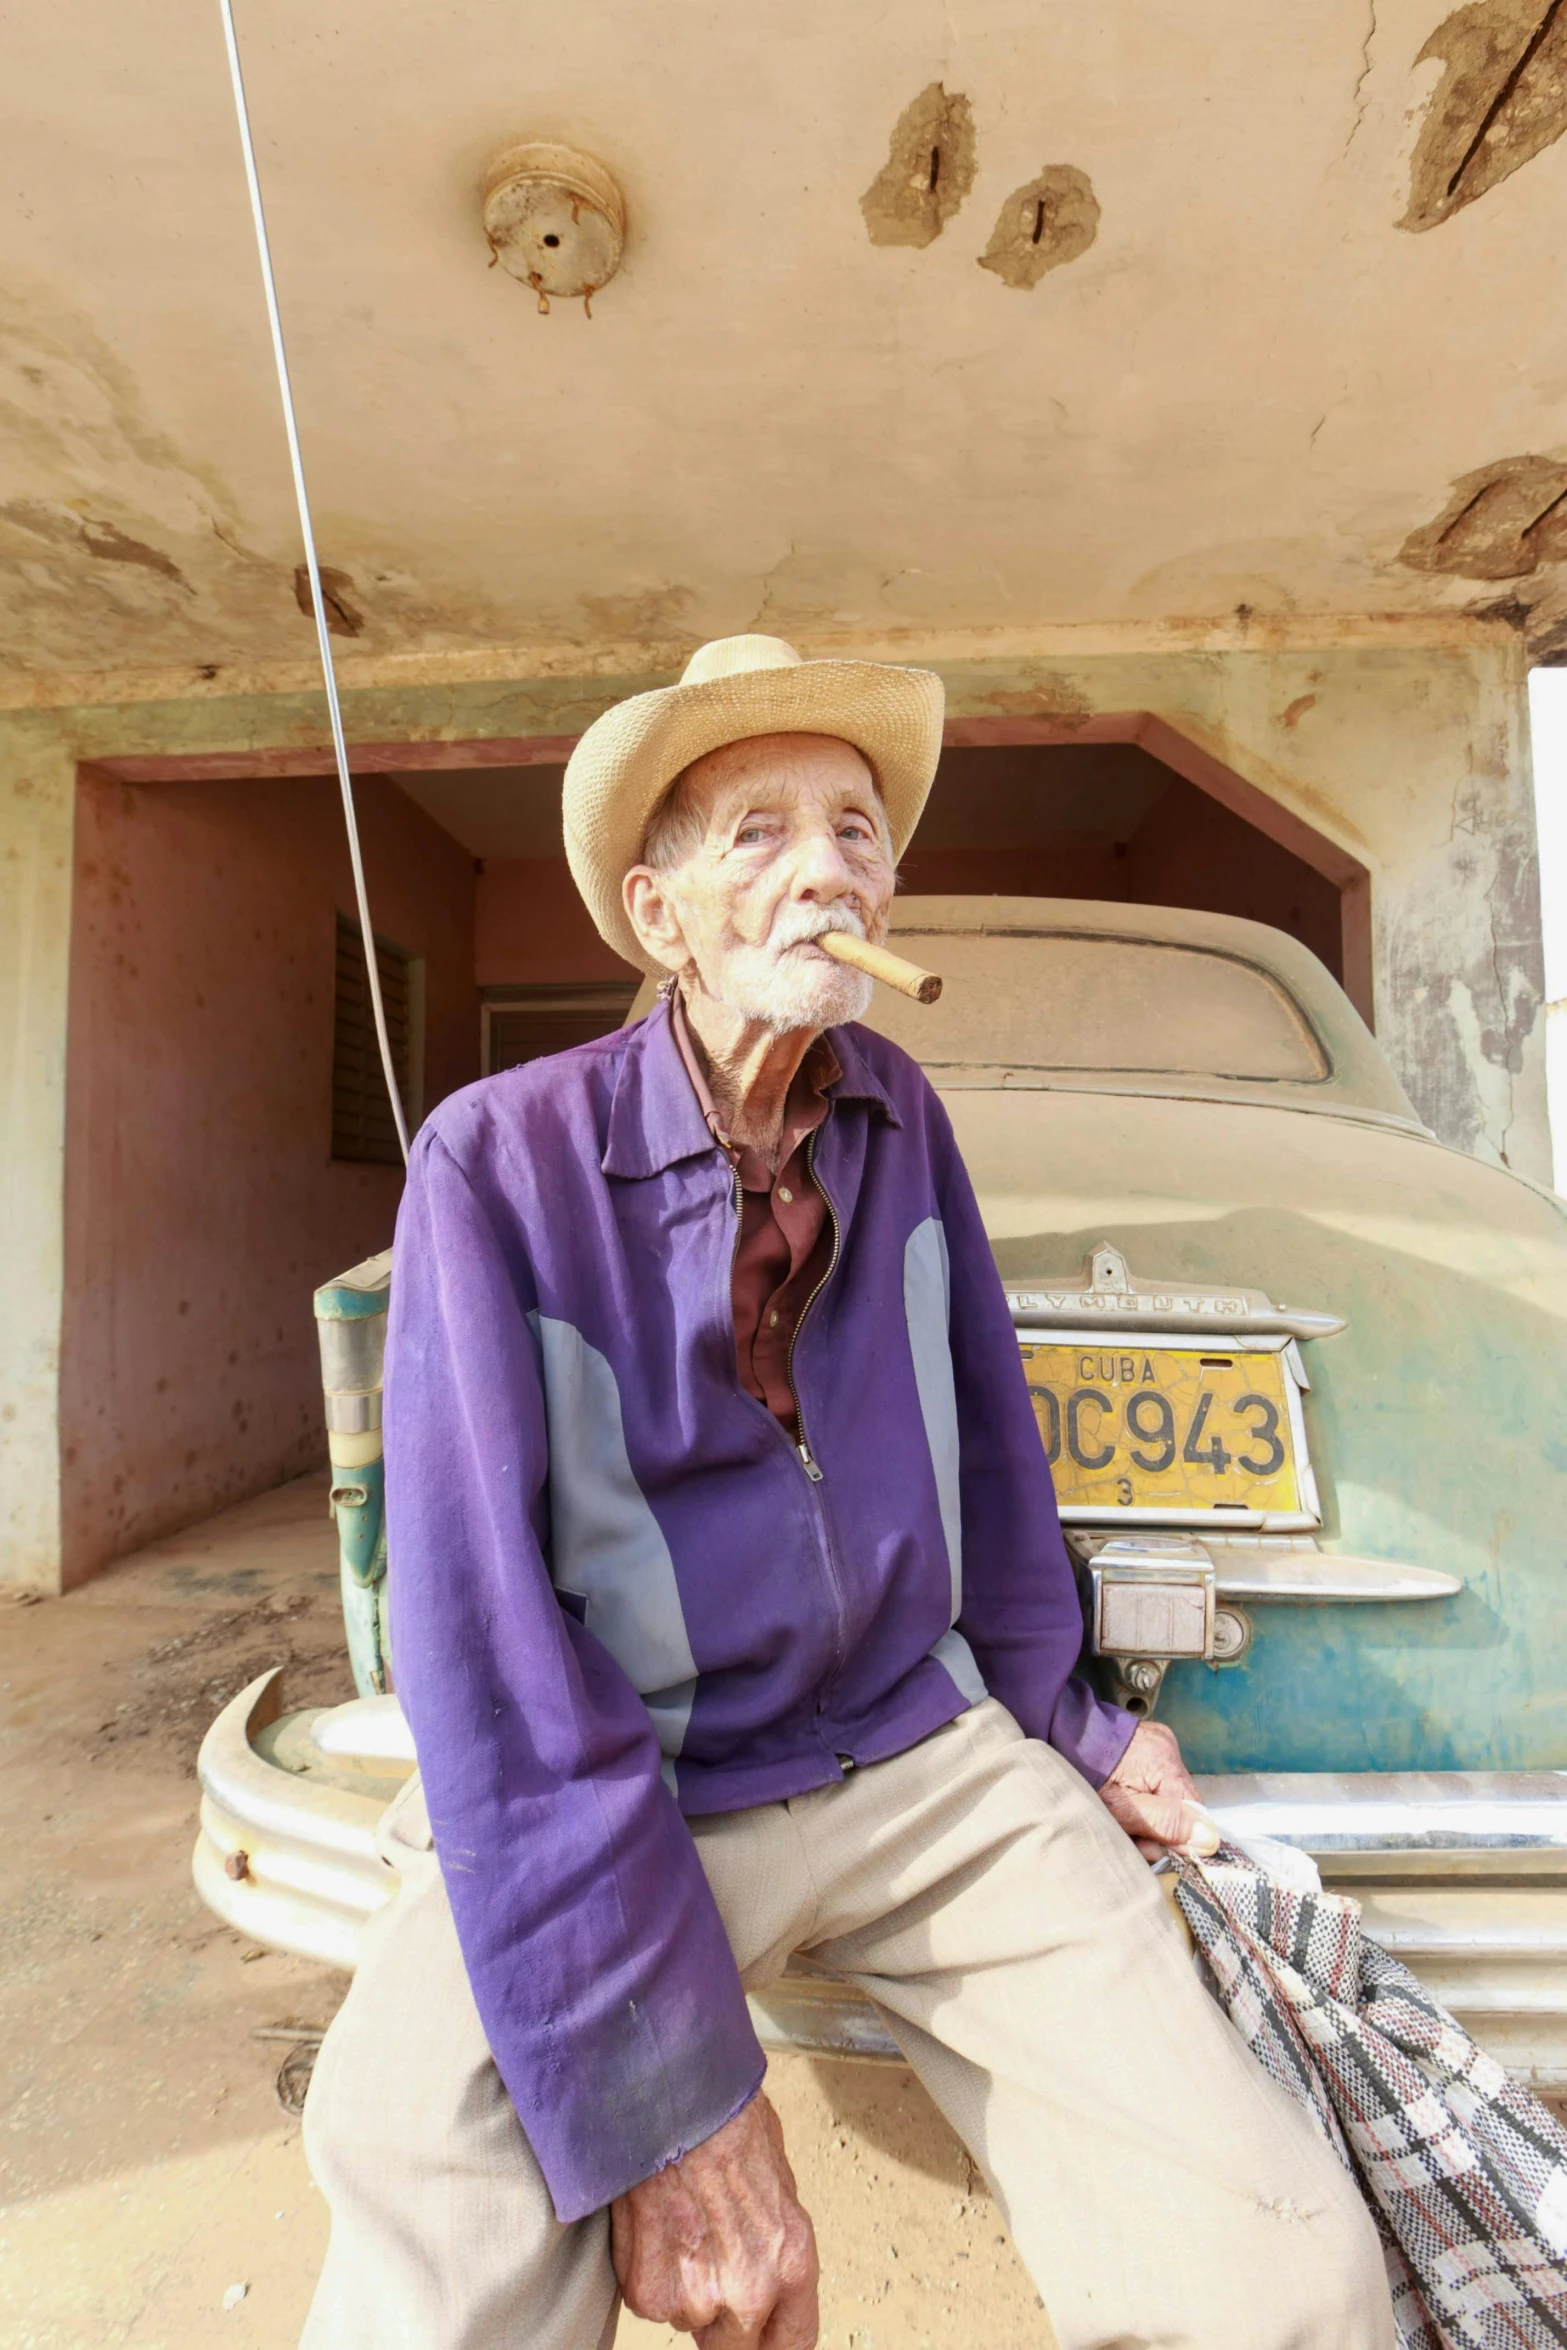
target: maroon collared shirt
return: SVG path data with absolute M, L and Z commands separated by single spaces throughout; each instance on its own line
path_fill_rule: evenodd
M 809 1166 L 809 1141 L 828 1114 L 826 1091 L 843 1073 L 826 1035 L 814 1039 L 795 1075 L 786 1100 L 776 1175 L 754 1146 L 733 1144 L 720 1123 L 677 988 L 671 995 L 671 1027 L 707 1125 L 735 1171 L 740 1188 L 740 1232 L 732 1267 L 731 1290 L 738 1372 L 742 1386 L 776 1416 L 793 1441 L 800 1441 L 797 1406 L 789 1375 L 790 1350 L 802 1313 L 831 1266 L 835 1237 L 827 1202 Z

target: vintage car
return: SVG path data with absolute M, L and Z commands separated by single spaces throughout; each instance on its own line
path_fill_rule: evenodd
M 1567 2084 L 1567 1206 L 1552 1193 L 1439 1144 L 1423 1127 L 1366 1027 L 1317 958 L 1281 932 L 1219 915 L 1074 901 L 909 897 L 897 904 L 895 943 L 946 980 L 932 1007 L 880 990 L 869 1020 L 919 1059 L 946 1102 L 982 1205 L 1082 1582 L 1086 1652 L 1108 1691 L 1175 1728 L 1220 1822 L 1302 1846 L 1486 2046 L 1537 2085 Z M 375 1840 L 379 1814 L 414 1765 L 408 1731 L 389 1688 L 379 1407 L 390 1256 L 373 1259 L 317 1293 L 345 1606 L 357 1700 L 289 1716 L 275 1674 L 235 1698 L 205 1739 L 196 1884 L 214 1909 L 256 1939 L 351 1967 L 360 1922 L 395 1890 Z M 874 2012 L 846 1987 L 801 1968 L 754 2007 L 765 2043 L 871 2056 L 895 2054 Z

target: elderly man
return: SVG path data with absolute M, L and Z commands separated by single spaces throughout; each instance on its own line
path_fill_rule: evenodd
M 634 697 L 588 729 L 566 775 L 565 828 L 574 875 L 605 938 L 668 983 L 645 1021 L 571 1053 L 493 1078 L 444 1103 L 418 1139 L 398 1231 L 386 1401 L 395 1668 L 422 1770 L 386 1831 L 403 1890 L 367 1931 L 362 1968 L 321 2053 L 306 2130 L 334 2233 L 305 2340 L 312 2350 L 585 2350 L 612 2341 L 619 2300 L 720 2350 L 808 2350 L 816 2337 L 816 2262 L 744 1999 L 798 1953 L 864 1987 L 990 2183 L 1065 2349 L 1153 2343 L 1203 2350 L 1384 2350 L 1394 2337 L 1375 2233 L 1337 2159 L 1209 2002 L 1140 1853 L 1206 1835 L 1172 1736 L 1103 1704 L 1076 1673 L 1082 1619 L 1002 1289 L 946 1115 L 915 1064 L 858 1025 L 871 985 L 814 943 L 835 927 L 878 940 L 940 750 L 941 686 L 926 672 L 800 658 L 777 640 L 748 636 L 704 648 L 676 688 Z

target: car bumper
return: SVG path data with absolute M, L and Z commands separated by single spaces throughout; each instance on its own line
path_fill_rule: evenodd
M 1351 1893 L 1363 1904 L 1367 1934 L 1405 1962 L 1486 2049 L 1539 2087 L 1567 2086 L 1567 1771 L 1514 1774 L 1239 1774 L 1202 1781 L 1204 1799 L 1220 1826 L 1237 1835 L 1267 1835 L 1312 1853 L 1329 1888 Z M 351 1971 L 363 1925 L 395 1891 L 398 1877 L 379 1847 L 379 1822 L 397 1778 L 412 1767 L 405 1731 L 389 1700 L 343 1707 L 316 1719 L 281 1715 L 281 1672 L 270 1672 L 241 1692 L 214 1721 L 200 1752 L 201 1824 L 192 1867 L 197 1890 L 213 1912 L 256 1942 Z M 797 1960 L 780 1982 L 750 2003 L 765 2048 L 888 2061 L 900 2055 L 873 2006 L 853 1988 Z

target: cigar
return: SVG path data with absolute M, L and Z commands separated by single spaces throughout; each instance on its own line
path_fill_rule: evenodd
M 852 933 L 834 930 L 819 935 L 811 942 L 838 961 L 864 972 L 921 1004 L 931 1004 L 939 998 L 943 984 L 942 978 L 896 955 L 883 946 L 874 945 Z

